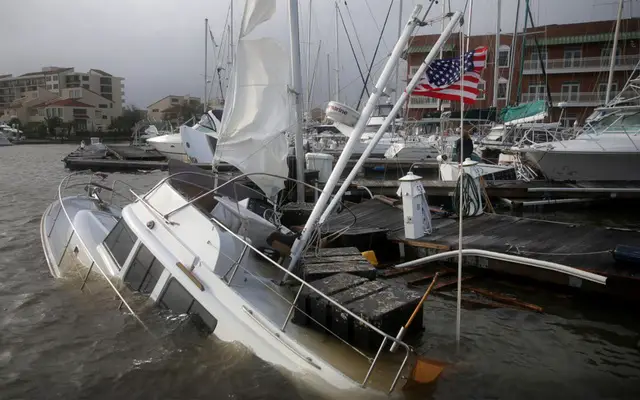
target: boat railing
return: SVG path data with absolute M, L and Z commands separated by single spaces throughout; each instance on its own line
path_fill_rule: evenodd
M 84 172 L 76 172 L 65 177 L 58 186 L 57 196 L 59 205 L 57 214 L 52 223 L 52 226 L 47 235 L 49 238 L 62 212 L 69 224 L 71 231 L 59 260 L 55 260 L 58 266 L 62 262 L 73 237 L 75 236 L 86 256 L 91 262 L 80 289 L 82 290 L 85 286 L 88 278 L 92 271 L 94 266 L 96 266 L 109 285 L 114 291 L 121 302 L 121 306 L 124 305 L 134 318 L 142 325 L 144 329 L 151 333 L 147 326 L 133 310 L 121 293 L 106 273 L 96 261 L 88 247 L 80 235 L 76 235 L 76 229 L 63 201 L 65 192 L 67 190 L 74 187 L 84 187 L 90 194 L 93 187 L 110 189 L 109 187 L 93 181 L 95 176 L 99 176 L 101 180 L 105 178 L 105 174 L 96 173 L 88 174 Z M 90 177 L 87 182 L 86 176 Z M 51 213 L 53 207 L 48 211 Z
M 254 246 L 220 221 L 214 217 L 207 216 L 213 223 L 243 244 L 243 250 L 238 258 L 231 260 L 233 264 L 229 271 L 230 277 L 225 279 L 226 284 L 230 285 L 233 277 L 239 268 L 256 277 L 256 281 L 264 285 L 269 289 L 274 290 L 269 284 L 270 280 L 255 276 L 255 273 L 243 267 L 241 262 L 247 251 L 253 251 L 266 262 L 278 270 L 287 278 L 300 285 L 292 302 L 279 294 L 278 295 L 288 303 L 289 307 L 284 322 L 279 330 L 284 333 L 295 309 L 299 311 L 320 325 L 328 332 L 346 344 L 369 361 L 369 367 L 361 383 L 362 388 L 366 386 L 383 351 L 387 345 L 395 343 L 405 349 L 405 355 L 390 385 L 389 392 L 394 390 L 411 354 L 412 350 L 408 344 L 384 332 L 372 324 L 322 292 L 277 262 Z M 347 343 L 330 329 L 314 319 L 296 305 L 303 290 L 307 290 L 314 293 L 330 304 L 336 307 L 340 312 L 348 315 L 360 324 L 364 325 L 382 338 L 382 342 L 373 358 L 368 357 L 364 353 Z M 147 202 L 146 198 L 165 182 L 180 175 L 193 174 L 211 177 L 211 174 L 192 171 L 182 171 L 166 177 L 144 195 L 140 196 L 134 193 L 138 200 L 170 226 L 174 223 L 169 218 L 178 211 L 193 204 L 198 200 L 204 197 L 213 195 L 223 187 L 229 185 L 235 185 L 241 179 L 257 175 L 270 176 L 290 180 L 314 190 L 318 189 L 306 183 L 272 174 L 262 173 L 249 173 L 236 176 L 218 186 L 190 199 L 184 204 L 164 214 Z M 279 338 L 280 333 L 270 332 L 274 337 Z M 223 256 L 224 255 L 222 249 L 218 249 Z

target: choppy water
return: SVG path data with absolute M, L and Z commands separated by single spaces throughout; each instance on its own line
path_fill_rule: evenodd
M 42 213 L 54 197 L 59 181 L 66 175 L 60 159 L 74 148 L 65 144 L 48 146 L 17 146 L 0 148 L 0 356 L 0 399 L 179 399 L 292 399 L 323 398 L 297 382 L 296 378 L 282 373 L 254 356 L 240 346 L 199 337 L 176 321 L 165 321 L 153 325 L 153 337 L 130 317 L 119 311 L 111 292 L 94 284 L 89 291 L 80 292 L 78 279 L 55 280 L 50 276 L 42 251 L 39 235 L 39 221 Z M 556 294 L 546 289 L 515 287 L 504 283 L 501 289 L 546 308 L 544 314 L 508 309 L 468 307 L 463 310 L 461 351 L 456 354 L 454 339 L 455 302 L 446 297 L 432 296 L 425 310 L 425 331 L 420 347 L 432 357 L 453 362 L 435 386 L 410 397 L 442 399 L 473 398 L 530 399 L 581 398 L 640 399 L 640 320 L 635 304 L 624 307 Z M 120 175 L 120 179 L 139 187 L 150 187 L 164 174 L 156 172 L 142 175 Z

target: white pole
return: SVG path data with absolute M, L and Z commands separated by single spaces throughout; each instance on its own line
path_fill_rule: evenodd
M 319 223 L 323 224 L 337 206 L 345 192 L 347 191 L 351 183 L 358 173 L 362 166 L 390 125 L 395 119 L 396 114 L 402 109 L 404 103 L 420 80 L 431 62 L 435 59 L 440 49 L 446 42 L 455 26 L 459 21 L 462 16 L 461 12 L 455 12 L 448 24 L 443 31 L 440 37 L 426 57 L 416 73 L 414 75 L 402 94 L 376 133 L 372 138 L 359 159 L 341 186 L 329 205 L 320 218 Z
M 235 65 L 234 40 L 233 26 L 234 24 L 234 15 L 233 11 L 234 9 L 233 4 L 234 6 L 234 0 L 230 0 L 230 15 L 229 36 L 230 56 L 232 66 L 233 65 Z
M 446 8 L 446 0 L 441 0 L 442 8 L 442 13 L 443 17 L 441 23 L 441 30 L 444 31 L 446 24 L 446 18 L 444 17 L 447 13 Z M 443 105 L 443 101 L 439 98 L 437 101 L 437 110 L 442 113 Z M 443 45 L 440 49 L 439 54 L 439 58 L 442 59 L 444 58 L 444 47 Z
M 463 216 L 464 192 L 461 187 L 460 193 L 459 216 L 458 258 L 457 285 L 456 325 L 456 341 L 458 349 L 461 335 L 461 295 L 462 289 L 461 284 L 462 280 L 463 248 Z M 460 46 L 461 50 L 460 67 L 461 74 L 460 75 L 462 84 L 460 91 L 460 127 L 459 170 L 459 184 L 462 185 L 462 177 L 464 173 L 462 164 L 464 160 L 462 159 L 464 144 L 464 57 L 465 51 L 469 51 L 469 48 L 465 49 L 463 40 L 464 36 L 461 29 L 460 36 Z M 469 8 L 467 20 L 467 35 L 470 36 L 471 30 L 472 3 Z
M 315 85 L 316 74 L 318 69 L 319 56 L 321 48 L 322 43 L 321 39 L 318 46 L 317 52 L 314 63 L 313 73 L 312 73 L 310 86 L 308 96 L 308 114 L 310 118 L 311 116 L 313 93 Z
M 336 0 L 335 5 L 335 53 L 336 51 L 335 60 L 335 101 L 340 101 L 340 61 L 339 38 L 339 22 L 338 18 L 339 18 L 338 4 Z
M 500 19 L 501 9 L 501 0 L 497 0 L 496 26 L 495 40 L 494 61 L 494 66 L 493 89 L 493 97 L 492 106 L 497 109 L 498 101 L 498 91 L 499 69 L 499 58 L 500 36 L 500 29 L 501 23 Z
M 300 56 L 299 22 L 298 11 L 298 0 L 289 0 L 289 17 L 290 33 L 291 55 L 291 64 L 293 88 L 296 101 L 296 122 L 293 128 L 295 135 L 296 174 L 297 180 L 304 181 L 304 160 L 302 131 L 303 109 L 302 82 Z M 305 202 L 304 193 L 305 195 L 304 185 L 296 184 L 297 194 L 297 202 Z
M 204 87 L 203 108 L 203 112 L 206 113 L 207 111 L 207 84 L 208 86 L 207 77 L 207 71 L 208 67 L 207 65 L 208 51 L 207 46 L 208 48 L 208 20 L 209 19 L 205 18 L 205 41 L 204 64 Z
M 515 60 L 517 41 L 518 26 L 519 20 L 519 15 L 521 0 L 518 0 L 517 4 L 516 13 L 515 24 L 510 51 L 510 55 L 509 72 L 507 84 L 506 95 L 506 103 L 507 107 L 510 103 L 511 88 L 511 84 L 513 77 L 515 65 Z
M 617 49 L 619 34 L 620 25 L 623 8 L 623 0 L 619 0 L 619 4 L 615 32 L 612 49 L 607 87 L 606 91 L 605 104 L 609 103 L 611 96 L 611 90 L 613 79 L 615 63 L 617 58 L 616 53 L 617 53 Z
M 301 237 L 294 242 L 291 253 L 291 259 L 289 270 L 292 271 L 301 257 L 302 253 L 314 230 L 324 208 L 330 198 L 334 188 L 339 180 L 342 173 L 350 158 L 354 147 L 360 140 L 362 134 L 371 115 L 377 104 L 383 89 L 388 82 L 393 72 L 395 64 L 397 63 L 409 39 L 417 25 L 419 24 L 418 15 L 422 8 L 422 5 L 416 5 L 407 24 L 400 39 L 396 44 L 377 82 L 375 87 L 364 108 L 326 184 L 306 224 L 301 233 Z
M 330 53 L 327 53 L 327 85 L 328 90 L 327 97 L 330 102 L 332 94 L 331 91 L 331 72 L 330 57 Z
M 309 10 L 307 31 L 307 58 L 306 75 L 307 97 L 308 101 L 306 107 L 307 117 L 311 116 L 310 115 L 311 105 L 310 103 L 311 97 L 310 91 L 311 92 L 311 57 L 311 22 L 312 4 L 312 0 L 309 0 Z
M 397 103 L 399 96 L 400 80 L 400 75 L 402 72 L 400 68 L 400 62 L 396 69 L 395 90 L 394 99 Z M 398 33 L 398 41 L 402 33 L 402 25 L 403 1 L 399 0 L 398 26 L 397 35 Z M 396 130 L 395 118 L 392 124 L 392 133 L 395 134 Z M 407 63 L 409 57 L 407 55 Z

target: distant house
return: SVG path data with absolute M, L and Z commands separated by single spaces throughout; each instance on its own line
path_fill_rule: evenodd
M 185 106 L 195 110 L 202 105 L 200 98 L 196 97 L 169 95 L 151 104 L 147 108 L 147 116 L 150 120 L 159 121 L 170 121 L 176 123 L 184 122 L 179 120 L 181 116 L 181 112 Z

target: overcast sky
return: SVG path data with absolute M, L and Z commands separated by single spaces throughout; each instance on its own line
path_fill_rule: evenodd
M 217 40 L 221 37 L 230 0 L 2 0 L 4 17 L 0 26 L 0 74 L 9 73 L 16 75 L 39 70 L 44 66 L 74 66 L 78 72 L 97 68 L 125 78 L 126 102 L 143 107 L 168 94 L 202 96 L 204 84 L 204 17 L 209 18 L 212 31 Z M 306 72 L 307 50 L 307 31 L 311 28 L 311 46 L 314 59 L 318 44 L 322 41 L 313 103 L 320 104 L 327 101 L 327 53 L 334 57 L 334 0 L 313 0 L 310 26 L 309 21 L 309 0 L 299 0 L 302 42 L 303 76 Z M 615 19 L 618 0 L 530 0 L 536 25 Z M 370 61 L 388 8 L 391 0 L 347 0 L 366 58 Z M 361 89 L 361 83 L 344 32 L 341 27 L 341 85 L 349 101 L 355 101 Z M 474 0 L 472 33 L 495 33 L 497 0 Z M 288 47 L 287 0 L 277 0 L 278 10 L 268 33 Z M 391 50 L 397 37 L 399 0 L 395 1 L 377 60 L 384 58 Z M 517 0 L 502 0 L 502 32 L 513 32 Z M 632 0 L 625 7 L 624 18 L 640 16 L 640 1 Z M 428 0 L 403 0 L 403 24 L 416 4 L 428 4 Z M 235 0 L 236 34 L 245 0 Z M 440 22 L 434 26 L 421 28 L 418 33 L 440 33 Z M 451 10 L 462 10 L 466 0 L 451 0 Z M 431 18 L 441 15 L 441 7 L 440 3 L 432 8 Z M 352 31 L 351 24 L 342 0 L 341 7 L 348 28 Z M 210 50 L 210 65 L 215 62 Z

